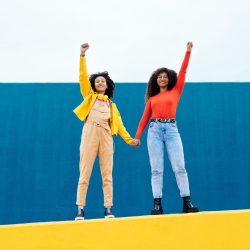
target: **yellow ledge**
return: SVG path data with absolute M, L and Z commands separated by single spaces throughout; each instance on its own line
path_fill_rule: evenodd
M 148 216 L 108 219 L 98 219 L 94 220 L 57 222 L 24 224 L 0 226 L 0 249 L 5 250 L 13 250 L 11 249 L 26 250 L 73 250 L 80 249 L 82 250 L 91 249 L 105 250 L 103 249 L 128 250 L 134 249 L 139 250 L 169 249 L 194 250 L 220 250 L 224 249 L 229 250 L 246 250 L 250 249 L 250 210 L 238 210 L 234 211 L 204 212 L 193 214 L 179 214 L 155 216 Z

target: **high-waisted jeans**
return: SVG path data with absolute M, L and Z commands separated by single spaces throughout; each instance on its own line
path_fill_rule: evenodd
M 190 196 L 189 183 L 187 173 L 185 167 L 183 148 L 182 142 L 178 130 L 176 122 L 174 123 L 169 123 L 151 122 L 149 125 L 147 141 L 149 157 L 151 168 L 151 180 L 153 196 L 155 198 L 161 198 L 162 196 L 163 181 L 164 161 L 164 150 L 166 146 L 166 148 L 171 165 L 176 178 L 177 184 L 180 191 L 180 197 Z

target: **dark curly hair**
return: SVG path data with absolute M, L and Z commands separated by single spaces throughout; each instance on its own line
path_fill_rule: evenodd
M 105 72 L 101 72 L 95 73 L 91 75 L 90 74 L 89 80 L 91 84 L 92 89 L 96 92 L 95 83 L 95 79 L 100 76 L 104 77 L 106 79 L 107 87 L 106 92 L 105 90 L 105 95 L 106 95 L 111 99 L 113 96 L 114 91 L 115 87 L 115 85 L 113 81 L 110 77 L 107 71 L 103 71 Z
M 172 70 L 162 67 L 163 68 L 159 68 L 153 72 L 148 82 L 145 97 L 145 98 L 146 103 L 148 99 L 152 96 L 156 95 L 160 92 L 160 88 L 157 82 L 157 78 L 159 74 L 164 73 L 166 73 L 168 77 L 169 81 L 167 87 L 168 90 L 171 90 L 176 85 L 177 79 L 177 73 L 173 70 Z

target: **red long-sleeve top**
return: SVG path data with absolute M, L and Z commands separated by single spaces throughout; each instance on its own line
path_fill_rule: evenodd
M 173 89 L 169 90 L 167 90 L 149 98 L 147 102 L 141 119 L 136 133 L 135 138 L 140 139 L 141 136 L 144 130 L 147 125 L 151 115 L 152 115 L 152 118 L 175 118 L 176 116 L 176 112 L 179 101 L 182 91 L 184 87 L 186 71 L 187 69 L 191 52 L 188 51 L 187 50 L 180 70 L 178 75 L 177 82 Z

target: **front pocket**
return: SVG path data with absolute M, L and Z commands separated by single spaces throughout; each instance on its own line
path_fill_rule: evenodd
M 176 127 L 175 128 L 177 127 L 176 123 L 170 123 L 171 128 L 172 127 Z
M 155 122 L 150 122 L 149 127 L 149 128 L 153 128 L 155 126 Z

